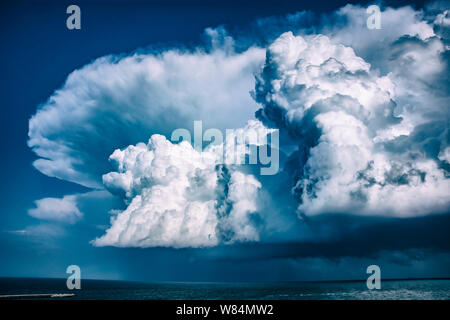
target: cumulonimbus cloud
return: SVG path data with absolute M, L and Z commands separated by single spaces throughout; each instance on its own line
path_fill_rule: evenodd
M 293 188 L 299 202 L 298 210 L 303 214 L 310 215 L 335 212 L 368 215 L 413 216 L 448 210 L 450 202 L 449 192 L 450 182 L 438 159 L 427 156 L 421 145 L 412 150 L 409 139 L 421 122 L 429 123 L 432 119 L 427 119 L 425 105 L 415 108 L 416 114 L 411 116 L 404 104 L 404 82 L 397 81 L 400 74 L 381 76 L 374 75 L 369 64 L 355 54 L 351 48 L 333 44 L 328 37 L 320 35 L 305 38 L 285 32 L 268 49 L 266 63 L 256 82 L 255 97 L 264 106 L 258 113 L 259 118 L 270 125 L 282 127 L 299 140 L 299 151 L 308 157 L 297 159 L 298 165 L 294 169 L 297 179 Z M 447 145 L 446 136 L 440 135 L 447 130 L 445 121 L 433 123 L 438 127 L 434 135 L 428 134 L 428 138 L 437 140 L 439 153 L 445 150 Z M 427 67 L 423 73 L 442 72 L 445 64 L 439 61 L 430 61 L 438 66 L 431 70 Z M 389 151 L 388 145 L 397 144 L 396 150 Z M 432 106 L 436 110 L 444 106 Z M 449 111 L 442 108 L 444 115 Z
M 262 191 L 268 197 L 278 197 L 282 194 L 293 199 L 297 211 L 282 207 L 277 210 L 290 218 L 335 213 L 400 217 L 410 217 L 448 211 L 450 206 L 449 187 L 449 83 L 448 12 L 423 13 L 408 7 L 382 10 L 382 30 L 367 30 L 365 8 L 348 5 L 331 14 L 318 18 L 319 24 L 308 27 L 299 20 L 305 13 L 290 16 L 288 28 L 294 32 L 280 33 L 264 48 L 249 45 L 241 52 L 234 52 L 232 37 L 217 38 L 222 31 L 209 29 L 208 33 L 215 38 L 213 50 L 182 51 L 173 49 L 160 52 L 101 58 L 71 74 L 62 88 L 56 91 L 31 119 L 28 144 L 39 157 L 33 165 L 44 174 L 94 188 L 104 188 L 121 197 L 128 207 L 113 217 L 107 233 L 93 241 L 94 245 L 199 247 L 239 241 L 256 241 L 264 238 L 264 219 L 276 220 L 276 210 L 269 215 L 263 214 L 265 201 L 258 201 Z M 188 127 L 196 120 L 202 120 L 206 128 L 242 128 L 255 113 L 267 127 L 279 129 L 289 141 L 280 140 L 280 147 L 287 156 L 286 164 L 267 186 L 266 180 L 232 166 L 219 166 L 200 162 L 198 152 L 186 143 L 175 144 L 166 140 L 174 129 Z M 273 17 L 260 24 L 261 30 L 268 30 L 267 24 L 276 23 Z M 110 155 L 117 166 L 112 172 L 107 160 Z M 248 93 L 254 88 L 253 99 Z
M 255 241 L 259 239 L 258 226 L 251 221 L 258 220 L 258 191 L 262 186 L 254 176 L 240 172 L 232 166 L 227 166 L 217 161 L 218 156 L 212 147 L 201 152 L 195 150 L 189 142 L 184 141 L 178 144 L 173 144 L 161 135 L 153 135 L 147 144 L 140 144 L 129 146 L 123 150 L 116 149 L 110 158 L 115 164 L 118 171 L 105 174 L 102 179 L 106 187 L 114 193 L 118 193 L 126 199 L 128 207 L 111 219 L 111 227 L 107 230 L 105 235 L 95 240 L 93 245 L 134 246 L 142 247 L 157 246 L 192 247 L 212 246 L 222 242 L 227 243 L 238 241 Z

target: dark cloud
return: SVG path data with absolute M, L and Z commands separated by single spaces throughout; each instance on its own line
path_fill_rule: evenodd
M 233 246 L 222 246 L 215 249 L 210 249 L 206 252 L 201 252 L 201 256 L 211 259 L 226 260 L 257 260 L 287 258 L 319 258 L 336 259 L 344 257 L 373 258 L 387 250 L 406 252 L 411 249 L 418 249 L 433 252 L 450 252 L 450 241 L 448 233 L 450 226 L 450 213 L 432 216 L 402 219 L 372 218 L 365 218 L 346 215 L 334 215 L 317 217 L 304 222 L 317 234 L 326 234 L 323 239 L 318 238 L 297 242 L 269 243 L 252 243 Z

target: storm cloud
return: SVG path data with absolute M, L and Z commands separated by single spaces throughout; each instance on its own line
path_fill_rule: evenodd
M 449 148 L 448 13 L 444 8 L 427 12 L 416 11 L 410 7 L 382 9 L 382 30 L 367 30 L 365 8 L 348 5 L 335 12 L 318 16 L 309 12 L 296 13 L 282 19 L 274 17 L 258 21 L 259 34 L 263 34 L 268 24 L 276 26 L 259 38 L 228 35 L 224 28 L 206 29 L 211 43 L 193 50 L 175 49 L 103 57 L 71 73 L 62 87 L 54 92 L 30 120 L 28 144 L 39 158 L 33 164 L 44 174 L 91 188 L 104 189 L 123 201 L 125 209 L 112 212 L 111 225 L 91 243 L 97 246 L 143 247 L 215 247 L 223 253 L 243 241 L 256 256 L 260 250 L 284 256 L 340 256 L 363 255 L 362 248 L 353 244 L 369 234 L 378 240 L 373 253 L 392 248 L 399 250 L 421 246 L 446 250 L 444 237 L 440 232 L 440 242 L 429 242 L 424 234 L 418 243 L 406 227 L 422 219 L 439 219 L 448 227 L 446 215 L 450 209 Z M 203 162 L 200 152 L 186 142 L 175 143 L 168 140 L 173 130 L 192 126 L 194 120 L 201 120 L 207 128 L 244 128 L 249 120 L 266 130 L 280 130 L 280 172 L 271 178 L 258 175 L 254 167 Z M 342 229 L 333 219 L 342 215 L 351 217 L 352 221 L 369 221 L 362 230 Z M 37 202 L 39 211 L 29 211 L 33 216 L 45 220 L 57 213 L 50 210 L 45 214 L 39 207 L 57 200 L 42 199 Z M 379 237 L 380 230 L 394 227 L 404 231 L 405 237 L 400 239 Z M 70 212 L 79 218 L 75 203 Z

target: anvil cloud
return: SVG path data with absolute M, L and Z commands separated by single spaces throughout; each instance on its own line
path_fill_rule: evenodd
M 448 11 L 419 12 L 407 7 L 382 10 L 382 30 L 367 30 L 365 8 L 348 5 L 331 14 L 321 16 L 316 24 L 308 27 L 300 20 L 311 13 L 304 12 L 289 16 L 285 25 L 274 17 L 260 21 L 261 34 L 269 24 L 277 25 L 271 35 L 261 40 L 235 40 L 222 29 L 207 29 L 212 45 L 194 50 L 173 49 L 157 52 L 142 52 L 127 56 L 111 56 L 100 58 L 69 75 L 65 84 L 50 97 L 30 120 L 28 144 L 39 157 L 33 164 L 42 173 L 91 188 L 105 189 L 123 200 L 126 208 L 114 214 L 107 232 L 92 241 L 96 246 L 147 247 L 161 246 L 180 247 L 198 247 L 246 241 L 265 241 L 269 229 L 272 239 L 285 239 L 283 232 L 302 218 L 337 214 L 407 218 L 445 213 L 450 210 L 449 79 Z M 191 125 L 194 120 L 202 120 L 205 128 L 244 128 L 249 120 L 258 126 L 280 130 L 280 173 L 269 179 L 256 175 L 250 166 L 213 165 L 204 163 L 199 153 L 186 142 L 176 144 L 168 140 L 173 130 Z M 56 216 L 53 209 L 45 213 L 45 199 L 38 201 L 38 211 L 29 211 L 33 216 L 44 219 Z M 73 206 L 70 214 L 81 217 Z M 112 170 L 108 158 L 116 165 Z

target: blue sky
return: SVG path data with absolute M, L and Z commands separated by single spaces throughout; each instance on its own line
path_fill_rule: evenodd
M 386 21 L 391 28 L 392 38 L 380 34 L 383 43 L 378 55 L 356 33 L 346 37 L 349 17 L 361 11 L 350 9 L 347 15 L 332 14 L 348 1 L 312 2 L 288 1 L 228 1 L 224 2 L 166 1 L 101 1 L 77 2 L 82 11 L 82 30 L 68 30 L 65 25 L 67 1 L 6 1 L 1 4 L 0 17 L 2 44 L 0 52 L 1 150 L 0 164 L 4 182 L 0 186 L 0 276 L 63 277 L 69 264 L 79 264 L 85 277 L 155 281 L 232 281 L 362 279 L 369 264 L 379 264 L 385 277 L 450 277 L 448 194 L 438 188 L 448 184 L 448 164 L 442 159 L 448 140 L 448 112 L 443 107 L 449 96 L 448 80 L 440 75 L 448 73 L 448 48 L 433 56 L 436 47 L 448 45 L 448 29 L 437 30 L 436 16 L 450 6 L 445 2 L 434 4 L 396 2 L 396 8 L 409 4 L 408 10 L 393 12 Z M 276 100 L 264 105 L 270 76 L 264 73 L 258 81 L 253 77 L 262 67 L 283 74 L 285 66 L 281 63 L 275 66 L 264 60 L 267 47 L 286 31 L 305 36 L 322 33 L 355 49 L 356 57 L 336 56 L 346 67 L 361 57 L 374 71 L 369 76 L 351 81 L 371 85 L 390 72 L 396 87 L 407 87 L 423 81 L 428 85 L 422 100 L 416 99 L 418 111 L 426 102 L 427 94 L 438 98 L 430 102 L 429 113 L 420 111 L 428 121 L 421 122 L 410 115 L 413 130 L 406 134 L 408 140 L 394 139 L 384 144 L 389 159 L 394 152 L 400 160 L 407 145 L 432 162 L 413 164 L 405 179 L 416 179 L 422 171 L 427 176 L 445 176 L 435 185 L 424 185 L 420 192 L 412 190 L 406 197 L 422 199 L 416 211 L 404 205 L 405 198 L 388 198 L 389 205 L 354 209 L 350 206 L 328 208 L 311 196 L 298 200 L 299 186 L 311 184 L 317 177 L 305 171 L 300 148 L 289 156 L 284 172 L 274 177 L 258 177 L 268 198 L 261 198 L 270 205 L 260 214 L 267 228 L 258 229 L 258 241 L 237 241 L 231 244 L 221 243 L 212 247 L 178 246 L 136 245 L 132 234 L 129 242 L 121 243 L 105 238 L 106 246 L 94 246 L 90 241 L 103 236 L 110 225 L 110 210 L 126 210 L 131 199 L 113 193 L 112 187 L 102 185 L 101 175 L 115 170 L 106 160 L 115 150 L 146 141 L 155 133 L 169 134 L 178 124 L 190 128 L 192 119 L 200 119 L 213 128 L 242 127 L 261 106 L 262 110 L 256 118 L 269 127 L 278 122 Z M 40 157 L 27 145 L 30 119 L 59 88 L 70 94 L 70 88 L 105 88 L 102 77 L 109 74 L 126 77 L 136 62 L 125 58 L 134 51 L 148 57 L 172 51 L 181 52 L 175 63 L 163 59 L 162 66 L 173 73 L 190 61 L 218 73 L 217 84 L 206 83 L 216 95 L 207 102 L 223 111 L 218 94 L 224 92 L 224 105 L 234 104 L 240 113 L 223 113 L 223 117 L 195 114 L 177 118 L 163 113 L 144 121 L 137 106 L 136 117 L 129 125 L 124 115 L 134 113 L 122 107 L 136 98 L 138 106 L 144 105 L 132 87 L 123 88 L 124 98 L 105 92 L 92 96 L 98 108 L 84 123 L 75 115 L 64 118 L 67 94 L 55 104 L 65 122 L 60 129 L 55 118 L 36 119 L 38 134 L 76 150 L 68 156 L 82 161 L 74 175 L 68 169 L 36 168 L 32 162 Z M 39 199 L 60 198 L 76 194 L 76 206 L 82 217 L 73 223 L 56 219 L 38 219 L 28 214 Z M 388 64 L 388 57 L 401 57 L 405 50 L 415 53 L 437 68 L 430 71 L 416 68 L 416 74 L 406 75 L 399 63 Z M 313 135 L 293 132 L 299 127 L 308 125 L 306 118 L 299 123 L 290 123 L 286 118 L 280 131 L 291 139 L 286 145 L 314 148 L 318 142 Z M 192 85 L 193 77 L 178 87 L 162 87 L 169 100 L 186 87 L 191 98 L 203 102 L 203 91 Z M 97 63 L 112 68 L 108 73 L 98 75 L 96 69 L 83 69 L 96 59 L 110 54 L 111 59 Z M 244 67 L 227 78 L 228 59 L 237 58 Z M 199 48 L 216 59 L 217 70 L 195 55 Z M 179 76 L 168 76 L 168 83 L 181 81 L 193 71 L 180 69 Z M 413 105 L 408 96 L 397 93 L 395 105 Z M 402 185 L 402 176 L 393 174 L 390 183 L 394 186 Z M 422 8 L 427 13 L 416 21 L 413 12 Z M 111 102 L 112 111 L 104 108 L 98 97 Z M 381 120 L 394 126 L 399 116 Z M 298 88 L 286 88 L 284 92 L 296 96 Z M 72 77 L 72 82 L 65 82 L 74 70 L 85 70 Z M 50 151 L 39 140 L 34 147 Z M 253 99 L 247 91 L 261 89 Z M 331 171 L 325 173 L 338 179 L 343 178 Z M 333 190 L 324 188 L 315 192 L 324 194 Z M 226 39 L 233 39 L 232 54 Z M 324 120 L 320 125 L 326 132 L 328 123 Z M 401 13 L 404 24 L 395 24 Z M 107 141 L 95 140 L 103 134 Z M 391 194 L 396 195 L 397 188 L 392 186 Z M 255 107 L 242 110 L 248 103 Z M 93 133 L 83 128 L 93 126 Z M 361 172 L 360 176 L 369 175 L 369 171 Z M 158 93 L 151 87 L 143 89 Z M 278 189 L 285 184 L 291 188 Z M 428 33 L 434 31 L 433 40 Z M 331 101 L 344 104 L 351 102 Z

